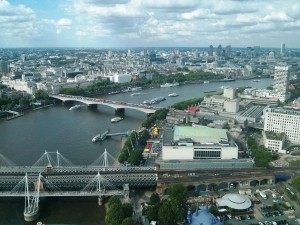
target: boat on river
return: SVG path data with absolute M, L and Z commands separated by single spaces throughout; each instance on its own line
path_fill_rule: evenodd
M 84 106 L 80 105 L 75 105 L 69 108 L 70 112 L 72 110 L 78 109 Z
M 134 93 L 132 93 L 131 96 L 135 96 L 142 95 L 144 93 L 138 92 Z
M 111 123 L 115 123 L 120 121 L 124 119 L 125 118 L 120 117 L 116 117 L 111 119 Z
M 235 81 L 235 79 L 226 77 L 226 78 L 219 80 L 221 82 L 230 82 Z
M 172 87 L 179 86 L 179 83 L 177 82 L 173 83 L 166 83 L 159 86 L 164 88 L 165 87 Z
M 167 97 L 176 97 L 180 95 L 176 93 L 172 93 L 167 95 L 169 96 Z

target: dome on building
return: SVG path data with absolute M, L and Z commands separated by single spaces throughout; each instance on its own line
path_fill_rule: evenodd
M 251 207 L 252 203 L 248 196 L 244 195 L 230 193 L 223 196 L 222 198 L 216 199 L 216 203 L 218 207 L 227 207 L 238 210 L 243 210 L 247 209 Z
M 207 205 L 205 209 L 197 209 L 199 210 L 193 213 L 192 214 L 189 210 L 187 217 L 188 221 L 190 225 L 222 225 L 222 223 L 212 214 L 208 211 L 208 207 Z

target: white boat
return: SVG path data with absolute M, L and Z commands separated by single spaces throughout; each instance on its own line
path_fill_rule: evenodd
M 134 93 L 132 93 L 131 96 L 135 96 L 143 94 L 144 93 L 138 92 Z
M 111 119 L 111 123 L 115 123 L 120 121 L 124 119 L 121 117 L 116 117 Z
M 175 93 L 168 94 L 168 97 L 175 97 L 180 96 L 176 93 Z
M 84 106 L 80 105 L 75 105 L 69 108 L 70 111 L 76 109 L 78 109 Z
M 135 88 L 131 88 L 131 90 L 132 92 L 137 91 L 143 90 L 142 89 L 142 87 L 133 87 Z
M 92 140 L 93 144 L 94 143 L 100 140 L 101 134 L 99 134 L 95 136 Z
M 210 83 L 210 81 L 204 81 L 204 84 L 206 84 Z
M 179 83 L 177 82 L 173 83 L 166 83 L 159 86 L 161 87 L 172 87 L 179 86 Z
M 253 80 L 253 82 L 260 82 L 260 80 Z

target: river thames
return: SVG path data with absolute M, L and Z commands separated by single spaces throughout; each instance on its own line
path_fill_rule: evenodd
M 109 128 L 112 132 L 121 132 L 128 131 L 139 128 L 141 123 L 146 117 L 144 113 L 133 110 L 126 110 L 124 116 L 124 120 L 118 123 L 111 123 L 110 121 L 115 115 L 114 109 L 108 107 L 100 106 L 95 109 L 90 109 L 86 107 L 75 110 L 69 111 L 70 105 L 64 105 L 60 103 L 50 107 L 34 111 L 26 111 L 24 116 L 8 121 L 4 120 L 0 121 L 0 153 L 19 166 L 32 165 L 39 159 L 46 150 L 50 152 L 58 151 L 75 165 L 89 165 L 101 155 L 105 149 L 113 156 L 116 157 L 120 149 L 121 141 L 121 137 L 113 137 L 101 143 L 92 143 L 92 139 L 96 134 L 101 133 Z M 35 224 L 39 220 L 46 224 L 75 224 L 104 225 L 104 208 L 97 205 L 97 198 L 49 198 L 41 199 L 39 204 L 40 208 L 40 216 L 38 220 L 34 222 L 28 223 L 23 220 L 24 198 L 18 198 L 12 199 L 0 198 L 0 225 L 18 224 Z M 212 90 L 221 91 L 220 86 L 243 87 L 249 86 L 259 88 L 265 88 L 272 84 L 272 79 L 263 79 L 259 82 L 254 82 L 250 80 L 237 80 L 233 82 L 185 85 L 169 88 L 159 88 L 140 90 L 142 94 L 134 96 L 129 95 L 132 93 L 122 93 L 114 95 L 101 96 L 101 98 L 136 103 L 141 103 L 147 99 L 152 99 L 163 95 L 167 100 L 157 105 L 162 107 L 169 106 L 177 102 L 185 100 L 205 96 L 204 92 Z M 180 95 L 177 97 L 168 97 L 167 95 L 174 92 Z

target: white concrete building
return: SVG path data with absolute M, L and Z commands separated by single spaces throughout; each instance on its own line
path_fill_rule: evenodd
M 283 102 L 288 99 L 288 66 L 275 66 L 274 77 L 273 85 L 273 89 L 275 96 L 276 97 L 282 102 Z
M 300 144 L 300 134 L 299 130 L 300 126 L 300 110 L 295 109 L 291 108 L 276 108 L 270 107 L 265 110 L 264 115 L 264 131 L 271 131 L 277 133 L 285 133 L 287 141 L 288 141 L 292 144 Z
M 238 159 L 238 148 L 234 141 L 230 139 L 227 133 L 227 130 L 223 129 L 210 128 L 205 126 L 190 127 L 186 126 L 176 126 L 172 129 L 168 128 L 165 129 L 163 137 L 162 160 L 182 160 L 205 159 Z
M 283 148 L 286 138 L 286 137 L 285 133 L 277 133 L 269 131 L 264 131 L 263 134 L 263 138 L 264 146 L 268 149 L 273 152 L 276 152 L 285 154 L 286 152 L 285 148 L 284 150 Z

